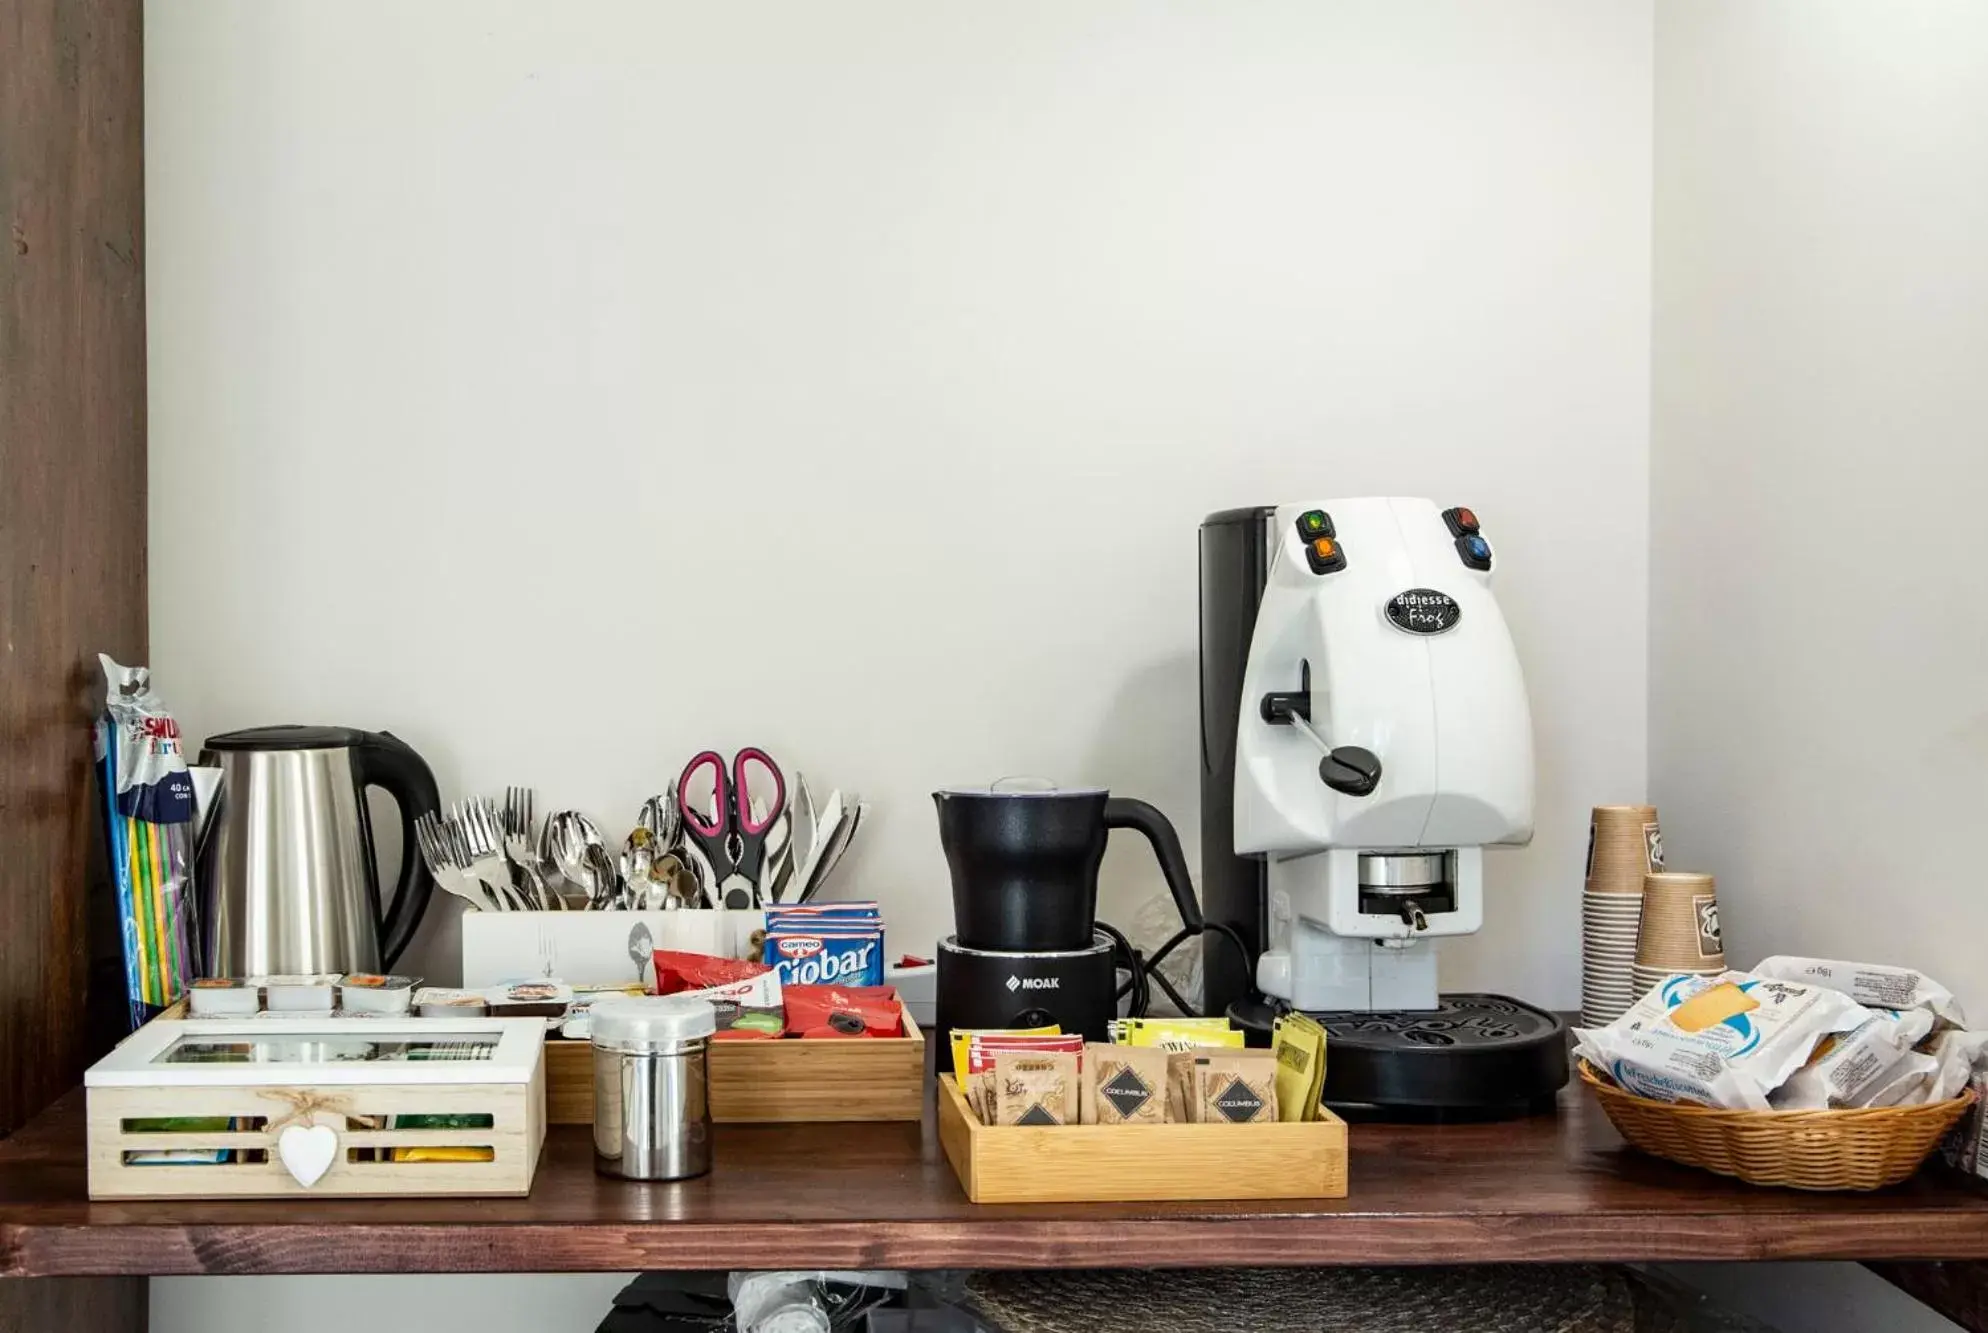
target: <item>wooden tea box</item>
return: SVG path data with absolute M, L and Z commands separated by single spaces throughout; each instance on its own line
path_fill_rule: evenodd
M 278 1018 L 264 1015 L 237 1019 L 155 1019 L 86 1072 L 89 1194 L 92 1199 L 291 1198 L 310 1196 L 523 1196 L 530 1190 L 547 1123 L 543 1019 Z
M 1341 1198 L 1347 1195 L 1347 1125 L 1324 1107 L 1311 1123 L 1099 1125 L 1036 1127 L 981 1125 L 951 1074 L 940 1076 L 938 1111 L 941 1146 L 969 1199 L 975 1203 L 1014 1203 L 1315 1198 Z
M 720 1124 L 795 1122 L 916 1121 L 921 1119 L 926 1042 L 909 1011 L 901 1006 L 904 1036 L 896 1038 L 856 1038 L 841 1040 L 712 1041 L 709 1050 L 710 1099 L 713 1121 Z M 593 1107 L 592 1047 L 588 1041 L 554 1040 L 547 1042 L 548 1114 L 553 1124 L 592 1124 Z

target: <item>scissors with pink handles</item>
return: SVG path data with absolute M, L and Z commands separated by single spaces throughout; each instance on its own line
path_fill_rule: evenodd
M 700 753 L 687 763 L 677 787 L 679 808 L 685 832 L 706 859 L 717 882 L 716 905 L 732 908 L 761 907 L 766 835 L 784 812 L 787 796 L 782 771 L 763 750 L 751 746 L 737 751 L 728 774 L 724 758 L 714 750 Z M 711 770 L 714 796 L 708 809 L 693 801 L 693 777 L 707 767 Z

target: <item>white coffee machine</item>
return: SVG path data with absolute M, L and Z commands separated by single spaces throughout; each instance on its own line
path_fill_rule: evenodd
M 1439 994 L 1436 940 L 1478 931 L 1484 918 L 1483 850 L 1531 840 L 1533 761 L 1529 708 L 1516 650 L 1491 589 L 1493 551 L 1472 511 L 1409 498 L 1371 498 L 1234 511 L 1212 516 L 1202 529 L 1204 898 L 1209 919 L 1228 922 L 1257 951 L 1251 976 L 1207 953 L 1208 999 L 1259 1025 L 1284 1007 L 1320 1014 L 1333 1034 L 1328 1098 L 1388 1105 L 1464 1106 L 1535 1103 L 1566 1081 L 1560 1023 L 1550 1014 L 1506 997 Z

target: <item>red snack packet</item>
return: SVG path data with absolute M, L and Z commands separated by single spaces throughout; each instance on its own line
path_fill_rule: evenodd
M 902 1035 L 901 1012 L 895 987 L 885 986 L 790 985 L 783 988 L 787 1033 L 806 1038 L 898 1037 Z
M 758 962 L 680 951 L 656 950 L 653 955 L 657 993 L 664 995 L 745 981 L 773 970 L 771 966 Z
M 658 994 L 688 994 L 711 1001 L 717 1013 L 717 1040 L 773 1039 L 782 1036 L 784 1025 L 782 987 L 775 967 L 763 963 L 678 951 L 658 950 L 653 953 Z

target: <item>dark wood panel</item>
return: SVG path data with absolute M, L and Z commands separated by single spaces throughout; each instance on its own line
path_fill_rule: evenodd
M 0 1283 L 0 1333 L 144 1333 L 148 1325 L 148 1282 L 142 1277 L 24 1279 Z
M 1988 1197 L 1960 1178 L 1933 1172 L 1874 1195 L 1817 1195 L 1749 1187 L 1628 1151 L 1583 1094 L 1569 1093 L 1561 1114 L 1494 1126 L 1354 1126 L 1349 1198 L 1319 1202 L 997 1206 L 968 1204 L 925 1125 L 722 1126 L 717 1132 L 714 1173 L 698 1181 L 644 1186 L 595 1176 L 587 1131 L 576 1127 L 552 1131 L 531 1197 L 513 1200 L 358 1200 L 311 1203 L 87 1203 L 80 1095 L 72 1095 L 0 1148 L 0 1275 L 472 1271 L 610 1271 L 732 1267 L 749 1254 L 755 1266 L 988 1267 L 1314 1265 L 1321 1264 L 1802 1259 L 1988 1259 Z
M 142 181 L 141 0 L 8 0 L 0 9 L 0 477 L 0 780 L 0 1109 L 0 1133 L 12 1129 L 70 1085 L 104 1033 L 88 1033 L 86 1014 L 115 1016 L 122 1005 L 115 936 L 96 930 L 98 994 L 90 998 L 92 940 L 85 905 L 106 905 L 88 730 L 101 689 L 94 654 L 101 649 L 136 662 L 145 654 L 145 380 Z

